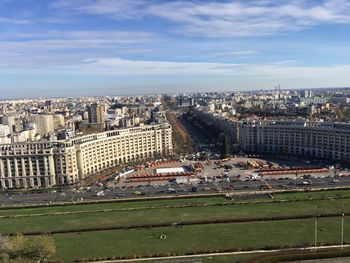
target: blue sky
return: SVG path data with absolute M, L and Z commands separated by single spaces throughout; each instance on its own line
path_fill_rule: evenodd
M 50 96 L 106 95 L 203 91 L 270 89 L 279 83 L 282 88 L 301 88 L 350 86 L 350 0 L 293 0 L 289 1 L 279 0 L 214 1 L 116 0 L 0 0 L 0 98 Z

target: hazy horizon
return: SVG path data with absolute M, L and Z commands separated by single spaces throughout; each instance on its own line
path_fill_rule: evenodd
M 236 90 L 205 90 L 191 91 L 187 90 L 176 92 L 169 92 L 165 93 L 160 92 L 148 93 L 141 93 L 119 94 L 97 94 L 99 93 L 88 95 L 81 95 L 71 96 L 67 95 L 61 96 L 33 96 L 25 97 L 18 95 L 17 97 L 14 93 L 14 97 L 0 97 L 0 101 L 14 100 L 41 99 L 52 99 L 75 98 L 79 97 L 83 98 L 94 97 L 121 97 L 136 96 L 134 97 L 143 96 L 169 95 L 189 94 L 198 93 L 210 93 L 212 92 L 223 93 L 252 92 L 269 91 L 273 92 L 277 86 L 272 87 L 274 88 L 264 89 L 258 89 Z M 322 87 L 300 88 L 295 88 L 287 89 L 280 87 L 281 90 L 291 90 L 289 91 L 296 90 L 294 91 L 303 90 L 335 90 L 350 89 L 350 86 L 344 86 L 342 87 Z

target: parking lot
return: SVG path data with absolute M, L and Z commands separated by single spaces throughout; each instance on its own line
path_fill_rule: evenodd
M 276 161 L 245 157 L 238 157 L 222 162 L 220 160 L 200 161 L 202 162 L 188 160 L 162 164 L 150 167 L 146 167 L 128 174 L 115 180 L 109 182 L 105 185 L 111 189 L 116 189 L 122 191 L 128 190 L 130 191 L 134 190 L 135 195 L 145 194 L 176 193 L 204 191 L 205 192 L 218 192 L 238 190 L 257 189 L 292 189 L 300 187 L 334 186 L 337 185 L 347 184 L 349 172 L 345 170 L 334 169 L 334 167 L 325 165 L 321 166 L 319 163 L 306 161 L 304 162 L 288 160 L 284 161 Z M 184 170 L 189 172 L 189 175 L 175 174 L 170 173 L 158 174 L 156 172 L 158 168 L 178 168 L 184 166 Z M 261 175 L 264 170 L 272 171 L 273 175 Z M 202 164 L 202 169 L 194 170 L 194 166 L 198 163 Z
M 201 193 L 225 193 L 256 192 L 269 189 L 287 190 L 300 189 L 346 187 L 350 186 L 350 173 L 345 169 L 338 168 L 328 164 L 323 164 L 317 161 L 313 162 L 296 160 L 275 160 L 253 157 L 235 157 L 222 163 L 218 160 L 203 161 L 199 162 L 194 160 L 172 161 L 152 163 L 151 167 L 144 167 L 140 169 L 135 167 L 129 167 L 111 176 L 105 180 L 97 182 L 89 186 L 73 186 L 63 189 L 50 189 L 41 193 L 3 192 L 0 196 L 0 202 L 4 205 L 34 203 L 69 202 L 74 202 L 144 196 L 179 195 L 183 194 L 190 195 Z M 183 167 L 184 174 L 156 174 L 156 169 L 163 168 L 179 168 Z M 294 171 L 296 167 L 310 168 L 315 167 L 324 169 L 315 173 Z M 261 171 L 271 171 L 275 174 L 261 176 Z M 192 170 L 200 162 L 200 169 Z M 279 169 L 285 170 L 280 174 Z M 124 176 L 117 176 L 124 173 Z

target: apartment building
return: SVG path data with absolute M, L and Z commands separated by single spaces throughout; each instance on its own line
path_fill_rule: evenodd
M 52 142 L 35 142 L 4 144 L 0 144 L 0 184 L 1 188 L 21 188 L 72 184 L 90 175 L 122 163 L 126 163 L 149 158 L 154 158 L 171 155 L 173 152 L 172 139 L 172 131 L 171 126 L 167 123 L 156 125 L 148 125 L 117 130 L 93 134 L 79 137 L 64 141 Z
M 37 132 L 40 134 L 44 134 L 53 133 L 54 131 L 54 122 L 53 115 L 45 114 L 41 114 L 43 115 L 31 115 L 29 118 L 30 122 L 35 123 L 36 125 Z
M 350 123 L 334 123 L 318 122 L 296 121 L 243 121 L 238 123 L 239 137 L 239 145 L 242 150 L 248 152 L 261 153 L 282 154 L 297 155 L 320 158 L 324 158 L 342 161 L 350 161 Z
M 72 141 L 76 146 L 79 168 L 79 172 L 80 179 L 86 176 L 116 165 L 122 163 L 126 163 L 151 158 L 155 158 L 163 156 L 167 156 L 172 154 L 172 132 L 171 127 L 168 123 L 161 125 L 149 125 L 105 132 L 91 135 L 87 135 L 73 140 Z
M 14 188 L 12 187 L 25 188 L 31 186 L 44 186 L 55 185 L 56 181 L 54 159 L 54 145 L 51 143 L 14 143 L 12 144 L 4 144 L 0 145 L 0 180 L 1 188 Z
M 96 124 L 103 124 L 105 121 L 105 113 L 106 109 L 105 105 L 104 105 L 95 103 L 89 106 L 88 107 L 88 115 L 89 123 Z

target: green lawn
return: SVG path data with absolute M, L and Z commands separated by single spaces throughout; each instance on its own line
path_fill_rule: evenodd
M 16 209 L 0 209 L 0 216 L 17 215 L 30 215 L 44 213 L 67 212 L 82 212 L 77 214 L 55 215 L 50 215 L 16 218 L 0 218 L 0 233 L 38 231 L 46 231 L 100 227 L 124 226 L 138 224 L 172 223 L 186 221 L 217 219 L 236 219 L 260 217 L 314 215 L 316 205 L 320 214 L 329 213 L 339 213 L 344 203 L 346 212 L 350 213 L 350 190 L 348 191 L 335 191 L 281 194 L 276 195 L 275 199 L 260 199 L 271 201 L 267 203 L 260 203 L 255 200 L 238 200 L 231 202 L 221 197 L 128 202 L 51 207 Z M 287 245 L 291 246 L 313 244 L 313 219 L 299 220 L 273 221 L 225 224 L 184 226 L 180 227 L 169 227 L 146 229 L 99 231 L 53 235 L 57 248 L 57 257 L 62 259 L 66 262 L 70 262 L 74 259 L 127 255 L 139 255 L 183 253 L 201 250 L 212 250 L 230 248 L 261 248 L 271 245 Z M 319 223 L 319 241 L 333 243 L 340 241 L 340 218 L 320 218 Z M 247 256 L 240 256 L 230 257 L 221 257 L 205 258 L 202 262 L 233 262 Z M 166 208 L 165 205 L 185 205 L 194 203 L 198 204 L 207 203 L 211 206 L 197 207 Z M 309 198 L 323 198 L 333 197 L 335 200 L 324 200 L 289 202 L 277 202 L 281 200 L 301 200 Z M 350 217 L 345 219 L 345 241 L 350 242 Z M 110 209 L 123 209 L 125 208 L 139 208 L 131 211 L 102 211 Z M 160 240 L 159 236 L 164 234 L 168 236 L 166 240 Z M 217 206 L 226 203 L 230 205 Z M 98 211 L 93 213 L 83 212 Z M 346 199 L 335 199 L 341 197 Z M 243 201 L 248 203 L 239 203 Z
M 31 208 L 24 208 L 18 209 L 4 208 L 0 209 L 0 216 L 16 215 L 20 215 L 48 213 L 72 212 L 85 211 L 105 210 L 112 209 L 135 208 L 150 207 L 155 206 L 160 207 L 168 205 L 176 205 L 197 204 L 206 203 L 213 204 L 217 204 L 229 202 L 229 201 L 222 197 L 211 197 L 207 198 L 203 197 L 204 198 L 191 198 L 160 200 L 141 201 L 127 202 L 102 203 L 94 204 L 75 204 L 63 206 L 54 206 Z
M 53 215 L 34 217 L 10 218 L 0 218 L 0 232 L 5 233 L 14 232 L 45 231 L 88 228 L 106 226 L 104 227 L 134 225 L 139 224 L 172 223 L 193 220 L 191 221 L 206 219 L 235 219 L 261 217 L 283 216 L 314 215 L 316 205 L 320 214 L 329 213 L 339 213 L 344 203 L 346 212 L 350 212 L 350 199 L 344 199 L 339 201 L 327 200 L 305 201 L 282 203 L 260 203 L 238 204 L 223 206 L 190 207 L 178 208 L 169 208 L 145 209 L 129 211 L 119 211 L 77 214 L 59 215 Z M 137 203 L 129 203 L 133 205 Z
M 121 230 L 81 233 L 82 234 L 62 234 L 52 235 L 57 245 L 57 254 L 67 262 L 77 258 L 90 258 L 116 255 L 148 255 L 162 253 L 170 255 L 174 253 L 182 254 L 186 252 L 205 250 L 210 250 L 234 248 L 247 248 L 256 249 L 263 248 L 267 246 L 286 245 L 293 246 L 312 245 L 314 236 L 314 220 L 295 220 L 268 222 L 208 225 L 187 226 L 179 228 L 173 227 L 136 230 Z M 337 243 L 340 239 L 340 222 L 339 218 L 319 219 L 319 243 Z M 350 242 L 350 220 L 347 218 L 345 226 L 345 241 Z M 166 235 L 167 239 L 159 239 L 160 235 Z
M 206 197 L 204 198 L 172 199 L 173 200 L 157 200 L 147 201 L 125 202 L 105 203 L 93 204 L 79 204 L 64 206 L 58 206 L 16 209 L 6 208 L 0 208 L 0 216 L 17 215 L 37 214 L 46 213 L 56 213 L 69 212 L 90 211 L 114 209 L 151 207 L 155 206 L 160 207 L 167 205 L 175 205 L 198 204 L 204 203 L 215 204 L 229 203 L 231 202 L 222 197 Z M 256 199 L 245 199 L 242 197 L 237 196 L 233 202 L 249 202 L 270 201 L 270 202 L 282 200 L 296 200 L 312 198 L 337 198 L 341 197 L 350 198 L 350 190 L 340 190 L 336 191 L 309 192 L 276 194 L 274 200 L 268 199 L 267 196 Z
M 350 190 L 331 190 L 327 191 L 307 192 L 288 193 L 284 193 L 276 194 L 275 197 L 276 200 L 296 200 L 300 199 L 321 198 L 350 198 Z

